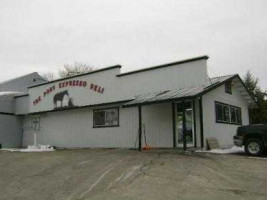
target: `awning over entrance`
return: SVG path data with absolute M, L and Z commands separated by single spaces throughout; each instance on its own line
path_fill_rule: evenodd
M 169 102 L 181 100 L 188 100 L 197 98 L 222 85 L 227 82 L 233 82 L 238 90 L 239 90 L 242 96 L 247 100 L 250 105 L 255 106 L 256 104 L 253 97 L 252 96 L 248 91 L 244 85 L 244 84 L 239 76 L 240 75 L 226 75 L 228 76 L 217 77 L 209 79 L 207 84 L 202 86 L 198 86 L 187 88 L 176 89 L 172 90 L 168 90 L 151 93 L 144 94 L 136 96 L 133 100 L 128 102 L 123 105 L 123 107 L 131 107 L 143 105 L 147 105 L 151 104 Z
M 152 104 L 157 103 L 161 103 L 169 101 L 182 99 L 184 98 L 191 99 L 189 98 L 194 98 L 195 96 L 203 91 L 204 87 L 194 87 L 190 88 L 180 89 L 173 90 L 169 90 L 158 92 L 146 94 L 138 96 L 133 100 L 124 104 L 124 107 L 131 107 L 135 106 Z

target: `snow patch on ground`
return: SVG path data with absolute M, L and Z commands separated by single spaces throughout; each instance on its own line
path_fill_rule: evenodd
M 6 148 L 0 149 L 4 151 L 17 152 L 47 152 L 54 151 L 54 147 L 53 147 L 49 145 L 41 145 L 33 146 L 35 145 L 30 145 L 25 149 L 10 149 Z
M 245 153 L 244 148 L 245 147 L 241 147 L 233 146 L 232 148 L 228 149 L 221 149 L 205 150 L 207 151 L 203 150 L 198 150 L 194 152 L 201 153 L 208 153 L 223 154 L 232 154 Z
M 267 158 L 265 157 L 249 157 L 249 158 L 263 160 L 267 160 Z

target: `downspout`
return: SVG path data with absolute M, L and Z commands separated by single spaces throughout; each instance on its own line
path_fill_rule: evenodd
M 195 99 L 191 101 L 193 101 L 193 113 L 194 127 L 194 147 L 197 147 L 196 130 L 196 109 L 195 111 L 196 108 L 195 103 Z
M 139 145 L 138 150 L 141 151 L 142 151 L 142 113 L 141 106 L 138 106 L 139 121 Z
M 200 130 L 201 144 L 201 148 L 204 148 L 204 137 L 203 122 L 203 109 L 202 100 L 202 96 L 200 96 L 199 101 L 199 106 L 200 120 Z
M 172 116 L 173 130 L 173 148 L 176 148 L 176 115 L 175 108 L 175 104 L 176 103 L 172 102 Z
M 23 127 L 24 123 L 24 116 L 20 118 L 19 116 L 20 120 L 19 118 L 20 122 L 21 135 L 20 142 L 20 148 L 22 148 L 23 144 L 24 130 L 24 125 Z

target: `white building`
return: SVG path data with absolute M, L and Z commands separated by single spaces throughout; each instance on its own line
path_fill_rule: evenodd
M 39 74 L 35 72 L 30 74 L 29 74 L 6 81 L 0 83 L 0 146 L 7 147 L 17 147 L 21 146 L 22 138 L 22 121 L 19 117 L 14 114 L 16 113 L 15 106 L 15 96 L 28 92 L 28 86 L 45 82 Z
M 15 104 L 14 115 L 21 120 L 21 139 L 22 146 L 33 144 L 33 133 L 37 131 L 37 143 L 42 144 L 48 144 L 58 147 L 72 148 L 79 147 L 128 148 L 141 148 L 147 145 L 152 148 L 172 148 L 185 146 L 190 147 L 206 147 L 206 139 L 210 137 L 216 137 L 222 147 L 233 146 L 233 137 L 238 126 L 249 124 L 249 117 L 248 108 L 255 105 L 254 99 L 249 93 L 238 75 L 223 76 L 209 79 L 207 75 L 207 56 L 195 58 L 120 74 L 120 65 L 110 67 L 71 77 L 30 86 L 26 94 L 15 97 Z

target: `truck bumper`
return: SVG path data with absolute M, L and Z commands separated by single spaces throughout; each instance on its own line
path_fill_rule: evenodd
M 234 145 L 237 146 L 242 147 L 243 145 L 243 137 L 241 136 L 235 136 L 233 137 L 234 143 Z

